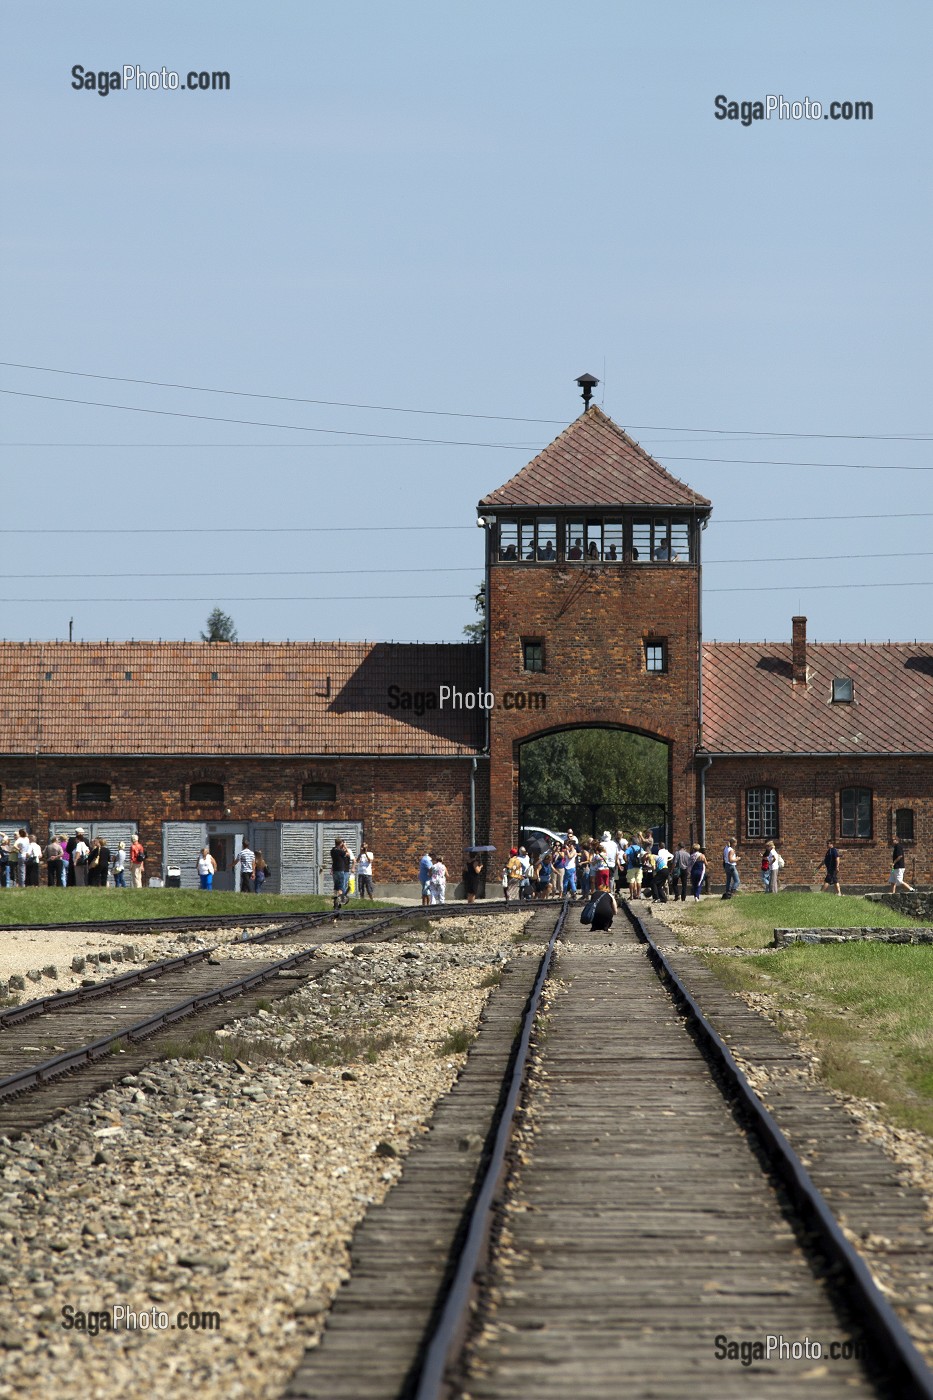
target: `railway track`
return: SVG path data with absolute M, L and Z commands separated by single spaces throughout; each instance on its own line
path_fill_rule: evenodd
M 429 1132 L 407 1157 L 403 1176 L 382 1206 L 370 1210 L 353 1240 L 351 1277 L 335 1301 L 320 1346 L 308 1351 L 284 1394 L 291 1400 L 441 1400 L 441 1396 L 477 1400 L 616 1400 L 627 1397 L 863 1396 L 932 1400 L 933 1376 L 789 1144 L 647 926 L 625 904 L 611 936 L 583 929 L 573 912 L 538 909 L 532 922 L 547 945 L 530 986 L 512 966 L 488 1005 L 481 1031 L 457 1085 L 438 1107 Z M 858 1190 L 859 1155 L 850 1154 L 839 1190 Z M 534 1028 L 553 972 L 545 1032 Z
M 160 1039 L 181 1023 L 192 1021 L 198 1029 L 215 1029 L 234 1016 L 247 1015 L 263 997 L 288 995 L 303 980 L 322 976 L 332 964 L 315 956 L 322 943 L 385 941 L 399 936 L 426 912 L 417 906 L 377 911 L 345 909 L 290 918 L 273 928 L 237 941 L 139 967 L 121 975 L 0 1011 L 0 1134 L 15 1136 L 48 1120 L 64 1108 L 113 1083 L 159 1053 Z M 238 950 L 273 943 L 279 953 L 297 943 L 297 950 L 265 960 L 237 955 Z M 450 918 L 469 908 L 494 913 L 493 906 L 444 905 L 431 908 L 431 920 Z M 237 926 L 243 921 L 227 917 L 226 924 Z

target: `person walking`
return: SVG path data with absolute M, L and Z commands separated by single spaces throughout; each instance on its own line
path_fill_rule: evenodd
M 841 888 L 839 880 L 839 873 L 840 853 L 833 843 L 832 838 L 828 838 L 826 851 L 823 859 L 817 868 L 825 868 L 825 875 L 822 885 L 821 890 L 834 889 L 836 895 L 841 896 Z
M 421 904 L 425 906 L 430 904 L 430 889 L 431 869 L 433 862 L 430 852 L 425 852 L 420 859 L 419 866 L 418 878 L 422 893 Z
M 213 879 L 217 869 L 217 863 L 210 851 L 209 846 L 203 846 L 197 861 L 197 870 L 201 890 L 212 891 Z
M 102 838 L 95 838 L 92 842 L 87 864 L 88 874 L 88 884 L 101 888 L 106 887 L 108 871 L 111 857 L 111 852 Z
M 566 897 L 572 901 L 576 901 L 577 893 L 577 875 L 576 852 L 575 847 L 569 843 L 564 845 L 564 855 L 563 890 Z
M 784 861 L 773 841 L 768 841 L 763 858 L 762 877 L 766 893 L 775 894 L 779 892 L 779 872 L 784 868 Z
M 145 851 L 138 834 L 134 832 L 130 849 L 130 863 L 134 888 L 142 888 L 144 872 Z
M 240 893 L 250 893 L 252 889 L 252 880 L 255 861 L 254 854 L 247 841 L 244 840 L 240 850 L 234 861 L 234 871 L 239 864 L 240 870 Z
M 362 900 L 365 896 L 374 901 L 373 870 L 374 854 L 364 842 L 357 860 L 356 874 L 357 878 L 357 895 Z
M 722 898 L 731 898 L 740 888 L 740 881 L 737 866 L 739 859 L 735 849 L 735 837 L 731 835 L 723 851 L 723 865 L 725 873 L 725 888 Z
M 114 855 L 112 867 L 115 888 L 126 888 L 125 872 L 128 857 L 125 841 L 120 841 L 117 849 Z
M 887 887 L 893 894 L 899 890 L 913 892 L 913 888 L 906 883 L 906 851 L 904 845 L 897 840 L 893 846 L 892 857 L 892 865 Z
M 694 845 L 691 852 L 692 858 L 690 869 L 690 879 L 692 895 L 695 902 L 699 903 L 707 872 L 707 862 L 705 854 L 698 846 Z
M 672 857 L 670 864 L 671 875 L 670 880 L 674 901 L 686 902 L 690 868 L 692 863 L 691 856 L 684 843 L 680 842 Z
M 264 884 L 270 873 L 268 865 L 261 851 L 257 850 L 254 853 L 253 890 L 255 894 L 260 894 Z
M 331 851 L 332 876 L 333 884 L 333 906 L 336 910 L 349 901 L 349 876 L 352 863 L 352 858 L 344 840 L 338 839 Z
M 479 879 L 483 870 L 483 863 L 478 853 L 469 852 L 463 870 L 462 877 L 467 904 L 474 904 L 479 886 Z
M 446 887 L 448 872 L 441 857 L 432 854 L 431 878 L 429 884 L 431 903 L 443 905 L 446 901 Z
M 67 846 L 67 837 L 63 834 L 58 834 L 57 840 L 62 850 L 62 862 L 60 876 L 60 883 L 63 888 L 67 887 L 70 862 Z
M 640 899 L 643 875 L 642 858 L 642 846 L 633 838 L 626 850 L 626 878 L 629 890 L 629 901 Z
M 10 846 L 9 839 L 5 833 L 0 833 L 0 889 L 9 887 L 10 883 Z
M 523 874 L 523 866 L 517 848 L 510 848 L 509 859 L 505 869 L 506 877 L 505 896 L 506 902 L 518 901 L 521 882 Z

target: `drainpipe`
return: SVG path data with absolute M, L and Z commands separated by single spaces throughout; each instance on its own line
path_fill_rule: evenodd
M 474 756 L 471 761 L 470 778 L 470 843 L 473 847 L 476 843 L 475 820 L 476 816 L 475 793 L 475 787 L 477 767 L 477 760 Z
M 699 842 L 701 849 L 705 851 L 706 845 L 706 774 L 713 762 L 712 756 L 707 756 L 700 771 L 700 829 Z

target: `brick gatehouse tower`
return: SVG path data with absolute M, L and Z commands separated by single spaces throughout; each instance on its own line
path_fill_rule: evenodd
M 701 533 L 712 504 L 671 475 L 594 404 L 509 481 L 480 500 L 477 511 L 486 528 L 487 678 L 496 703 L 489 713 L 490 842 L 506 851 L 519 832 L 519 751 L 524 740 L 580 726 L 624 728 L 666 743 L 669 757 L 668 825 L 671 838 L 688 841 L 698 833 L 696 755 L 700 737 Z

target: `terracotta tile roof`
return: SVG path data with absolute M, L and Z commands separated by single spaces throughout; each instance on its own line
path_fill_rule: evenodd
M 479 508 L 535 506 L 607 506 L 674 507 L 708 510 L 712 503 L 666 471 L 600 409 L 594 405 L 566 428 L 552 443 L 506 483 L 483 498 Z
M 483 742 L 482 711 L 434 707 L 419 717 L 412 709 L 389 709 L 389 687 L 395 685 L 403 692 L 437 691 L 441 683 L 472 691 L 483 684 L 483 647 L 471 644 L 321 643 L 22 643 L 0 642 L 0 754 L 64 753 L 125 754 L 366 754 L 443 755 L 478 752 Z
M 807 642 L 807 686 L 792 683 L 791 644 L 708 643 L 703 646 L 703 750 L 713 753 L 933 753 L 933 644 L 831 644 Z M 832 703 L 832 680 L 850 677 L 854 682 L 854 703 Z

